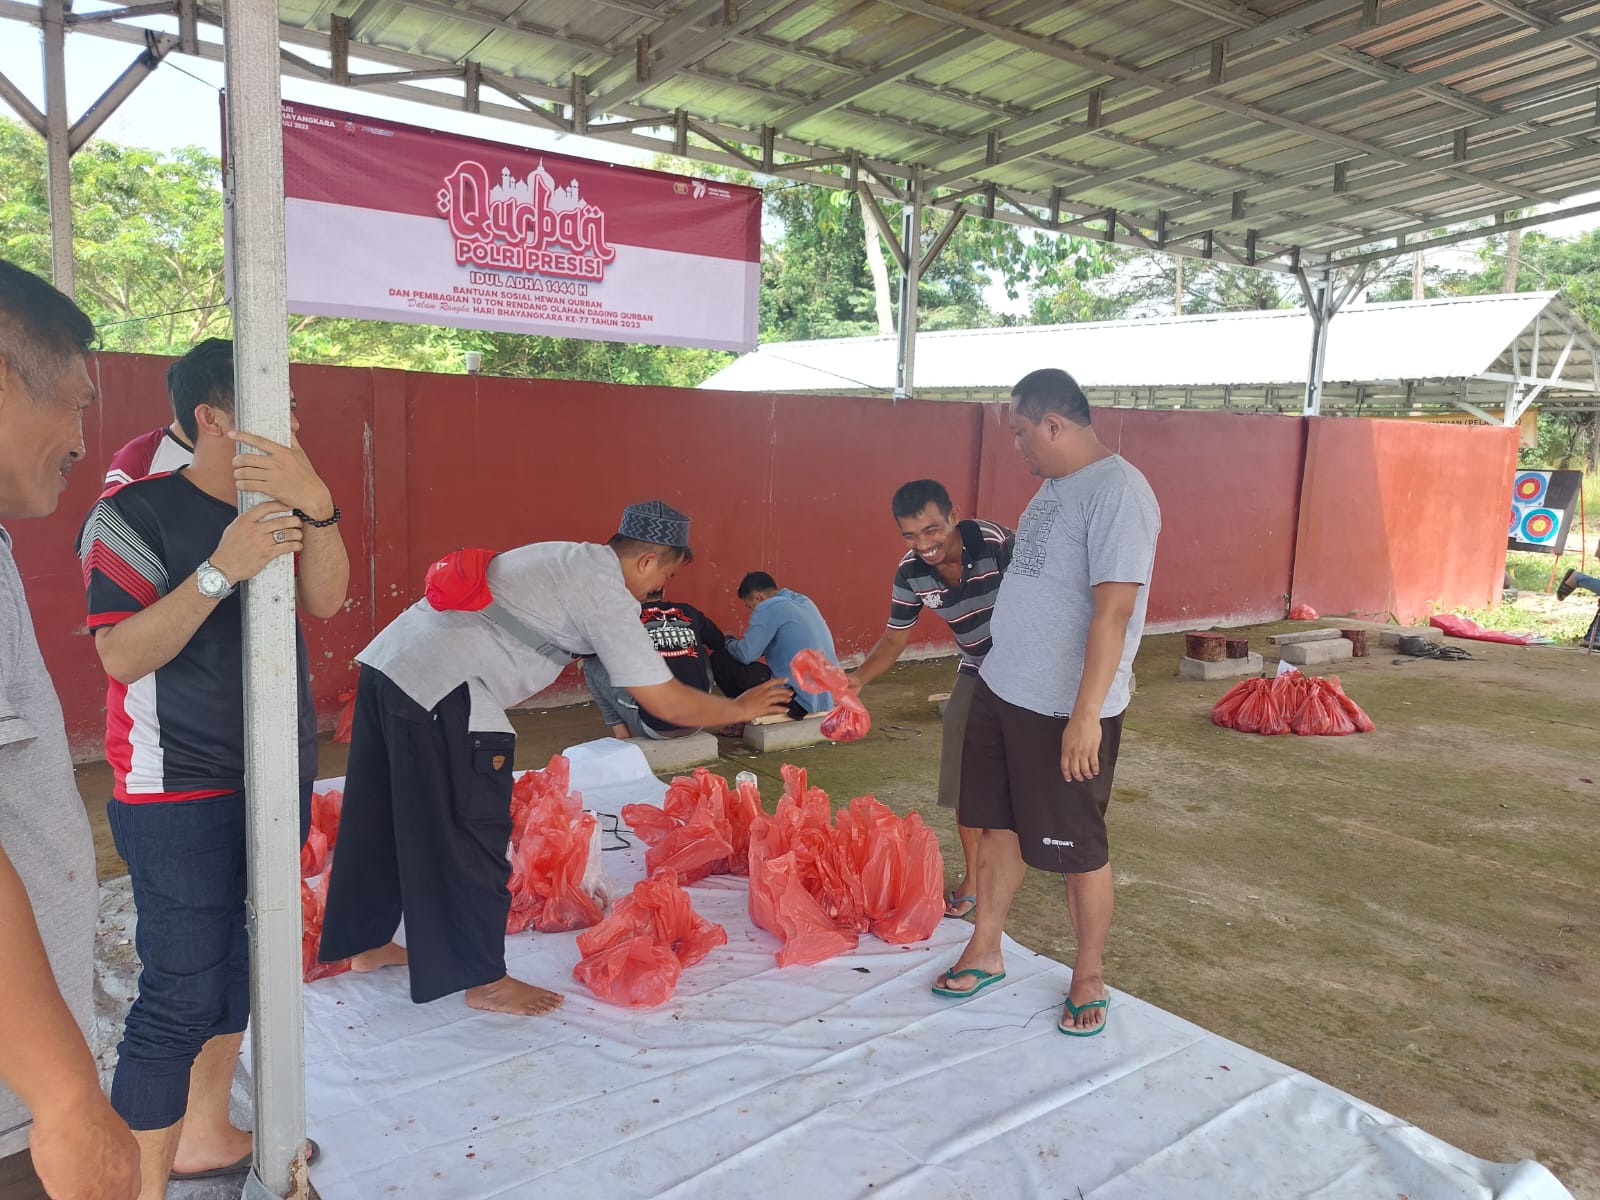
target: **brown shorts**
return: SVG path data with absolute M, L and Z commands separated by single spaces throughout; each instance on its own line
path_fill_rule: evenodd
M 1111 793 L 1123 719 L 1122 715 L 1102 719 L 1098 775 L 1085 783 L 1066 780 L 1061 771 L 1061 741 L 1067 719 L 1039 714 L 1001 700 L 980 678 L 977 682 L 967 723 L 962 762 L 959 823 L 970 828 L 1014 830 L 1019 838 L 1022 858 L 1030 867 L 1058 873 L 1085 873 L 1100 869 L 1108 863 L 1108 841 L 1104 817 Z

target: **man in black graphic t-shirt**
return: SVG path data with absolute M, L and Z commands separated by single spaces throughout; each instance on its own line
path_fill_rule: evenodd
M 713 680 L 725 697 L 735 698 L 754 686 L 772 678 L 771 670 L 763 663 L 743 664 L 727 653 L 725 633 L 698 608 L 680 601 L 666 601 L 659 590 L 641 603 L 640 619 L 655 648 L 679 683 L 709 693 Z M 617 738 L 669 738 L 683 736 L 698 731 L 663 721 L 638 704 L 626 690 L 614 686 L 600 661 L 592 657 L 584 659 L 585 681 L 604 720 Z

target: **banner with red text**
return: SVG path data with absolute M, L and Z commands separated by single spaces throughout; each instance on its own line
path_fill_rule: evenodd
M 757 189 L 541 152 L 284 101 L 285 211 L 290 312 L 605 340 L 748 350 L 757 338 L 761 195 Z

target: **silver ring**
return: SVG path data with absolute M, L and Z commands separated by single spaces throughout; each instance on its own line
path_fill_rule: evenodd
M 273 541 L 280 544 L 287 540 L 288 536 L 288 530 L 280 529 L 273 531 L 272 535 Z

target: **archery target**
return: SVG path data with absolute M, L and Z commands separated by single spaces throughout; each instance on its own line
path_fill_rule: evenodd
M 1543 501 L 1549 483 L 1548 474 L 1544 472 L 1529 471 L 1519 473 L 1514 482 L 1514 502 L 1524 505 L 1537 504 Z
M 1523 540 L 1540 545 L 1546 544 L 1554 538 L 1560 526 L 1560 515 L 1546 508 L 1534 508 L 1527 511 L 1521 523 L 1521 535 Z
M 1510 526 L 1508 532 L 1508 549 L 1530 551 L 1559 555 L 1564 550 L 1582 483 L 1581 473 L 1569 470 L 1520 470 L 1514 474 Z

